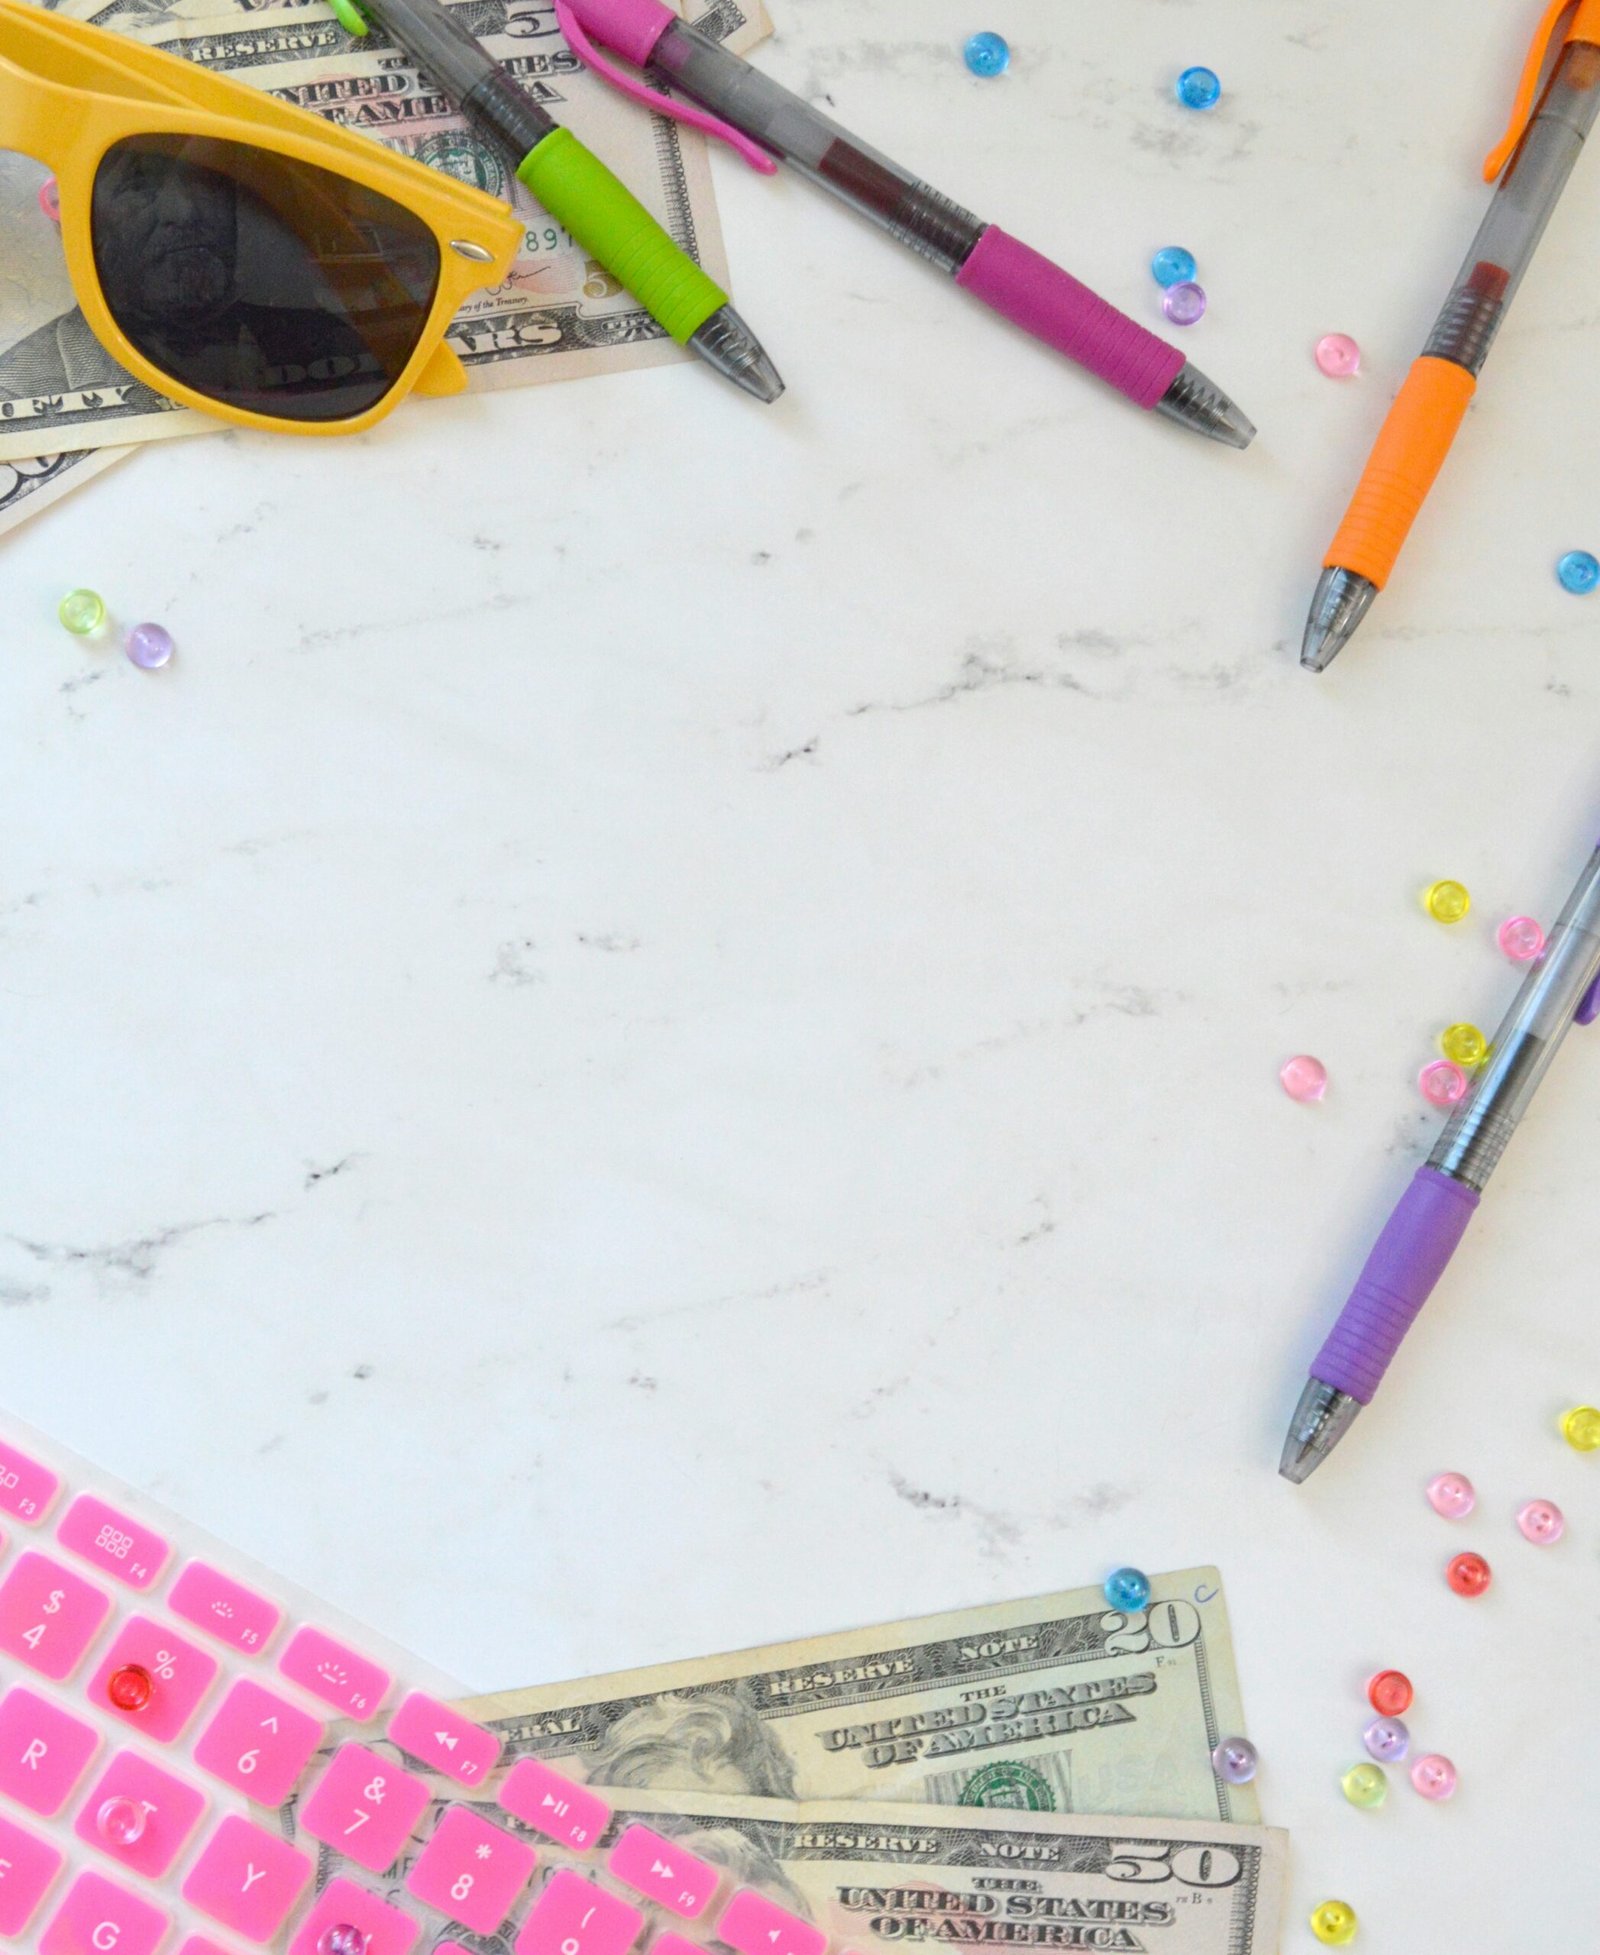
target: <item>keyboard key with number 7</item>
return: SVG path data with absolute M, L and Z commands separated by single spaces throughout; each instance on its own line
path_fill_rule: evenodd
M 300 1820 L 307 1832 L 373 1873 L 383 1874 L 393 1865 L 431 1800 L 427 1784 L 359 1744 L 345 1744 L 307 1797 Z

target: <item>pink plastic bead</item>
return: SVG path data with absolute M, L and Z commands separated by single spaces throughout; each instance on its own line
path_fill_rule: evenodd
M 1450 1062 L 1439 1059 L 1424 1066 L 1418 1076 L 1418 1085 L 1423 1095 L 1433 1106 L 1441 1108 L 1453 1107 L 1464 1098 L 1468 1089 L 1468 1078 L 1461 1068 Z
M 1448 1565 L 1446 1573 L 1448 1584 L 1454 1592 L 1469 1599 L 1475 1599 L 1487 1591 L 1492 1581 L 1492 1572 L 1485 1558 L 1473 1552 L 1466 1552 L 1453 1558 Z
M 50 221 L 59 225 L 60 217 L 59 190 L 56 180 L 52 175 L 41 185 L 38 194 L 38 199 L 41 210 Z
M 1280 1070 L 1280 1081 L 1286 1093 L 1297 1101 L 1307 1103 L 1320 1101 L 1324 1097 L 1327 1086 L 1327 1071 L 1321 1060 L 1302 1054 L 1289 1059 Z
M 1315 346 L 1315 361 L 1321 372 L 1330 377 L 1339 378 L 1351 377 L 1359 371 L 1361 354 L 1357 342 L 1346 334 L 1334 333 L 1321 337 Z
M 1537 1545 L 1548 1545 L 1560 1540 L 1565 1530 L 1564 1516 L 1558 1506 L 1547 1500 L 1537 1499 L 1526 1502 L 1519 1509 L 1516 1517 L 1518 1528 L 1527 1540 Z
M 1446 1800 L 1454 1794 L 1457 1782 L 1456 1768 L 1448 1758 L 1438 1754 L 1430 1754 L 1419 1757 L 1412 1766 L 1410 1775 L 1415 1789 L 1425 1797 L 1434 1800 Z
M 1509 918 L 1500 925 L 1497 934 L 1497 941 L 1502 951 L 1513 961 L 1528 962 L 1537 959 L 1545 949 L 1545 935 L 1539 923 L 1531 917 L 1519 915 Z
M 1426 1491 L 1428 1500 L 1434 1511 L 1446 1519 L 1459 1519 L 1471 1514 L 1476 1504 L 1476 1494 L 1471 1482 L 1463 1475 L 1455 1473 L 1444 1473 L 1434 1477 L 1428 1484 Z

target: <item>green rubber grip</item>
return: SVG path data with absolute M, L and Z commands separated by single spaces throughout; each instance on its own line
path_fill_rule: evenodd
M 544 137 L 525 157 L 516 174 L 546 209 L 638 300 L 678 343 L 683 343 L 727 302 L 727 294 L 689 258 L 629 190 L 564 126 Z

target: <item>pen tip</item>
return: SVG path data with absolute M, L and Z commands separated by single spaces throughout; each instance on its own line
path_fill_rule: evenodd
M 785 392 L 785 384 L 760 342 L 731 305 L 725 303 L 698 328 L 688 341 L 689 347 L 723 376 L 766 405 L 774 402 Z
M 1286 1434 L 1279 1465 L 1280 1475 L 1295 1485 L 1303 1484 L 1339 1443 L 1361 1409 L 1361 1400 L 1312 1376 L 1305 1385 Z
M 1301 667 L 1313 672 L 1324 672 L 1358 628 L 1377 594 L 1377 585 L 1358 573 L 1335 565 L 1326 567 L 1321 573 L 1307 618 L 1300 655 Z
M 1197 368 L 1186 360 L 1156 405 L 1157 411 L 1180 425 L 1237 449 L 1245 449 L 1255 437 L 1256 427 L 1231 398 Z

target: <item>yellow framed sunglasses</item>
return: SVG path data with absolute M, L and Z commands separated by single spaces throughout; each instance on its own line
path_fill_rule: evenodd
M 449 394 L 466 388 L 466 372 L 443 336 L 467 296 L 506 277 L 522 236 L 520 220 L 500 201 L 270 96 L 118 35 L 10 0 L 0 0 L 0 147 L 31 156 L 55 174 L 67 271 L 87 326 L 119 366 L 161 395 L 243 425 L 307 434 L 355 433 L 376 423 L 409 393 Z

